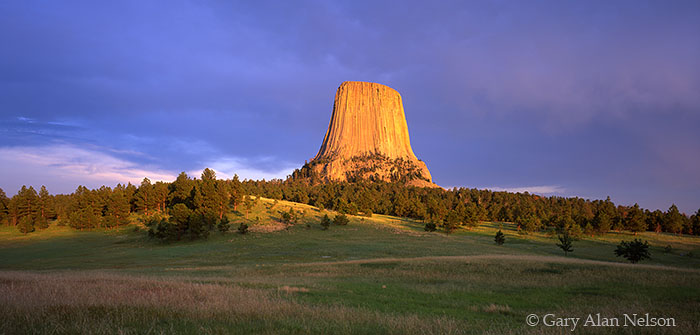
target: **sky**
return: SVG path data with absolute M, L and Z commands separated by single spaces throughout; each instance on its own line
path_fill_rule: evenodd
M 617 203 L 664 210 L 674 203 L 689 215 L 700 207 L 700 1 L 400 1 L 0 1 L 0 186 L 10 197 L 23 185 L 46 185 L 51 193 L 71 193 L 79 184 L 91 187 L 128 182 L 138 184 L 143 178 L 170 181 L 182 170 L 196 177 L 205 166 L 215 169 L 219 178 L 283 178 L 317 153 L 329 124 L 335 91 L 342 81 L 370 81 L 387 85 L 401 92 L 414 153 L 427 164 L 436 183 L 444 187 L 464 187 L 599 199 L 609 196 Z

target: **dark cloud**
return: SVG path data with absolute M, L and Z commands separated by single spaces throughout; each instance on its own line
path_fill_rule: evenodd
M 439 184 L 518 189 L 527 185 L 588 197 L 612 196 L 615 201 L 665 208 L 675 201 L 687 212 L 700 206 L 700 136 L 696 130 L 700 120 L 700 4 L 695 1 L 654 2 L 650 1 L 580 2 L 539 1 L 521 2 L 402 2 L 364 1 L 342 2 L 313 1 L 287 2 L 177 1 L 159 2 L 123 1 L 110 3 L 22 1 L 0 3 L 0 133 L 4 148 L 53 146 L 72 153 L 85 146 L 113 158 L 133 171 L 195 171 L 210 163 L 228 172 L 238 168 L 263 177 L 281 173 L 315 155 L 328 124 L 334 91 L 343 80 L 378 81 L 402 92 L 415 153 L 427 162 Z

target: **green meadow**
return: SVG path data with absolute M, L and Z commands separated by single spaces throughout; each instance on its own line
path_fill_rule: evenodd
M 527 315 L 587 318 L 589 314 L 624 320 L 623 315 L 643 315 L 674 320 L 675 326 L 643 327 L 639 326 L 599 327 L 577 325 L 573 334 L 601 333 L 628 334 L 653 333 L 700 334 L 700 238 L 667 234 L 612 232 L 603 236 L 583 237 L 573 243 L 574 252 L 565 257 L 551 233 L 520 234 L 512 223 L 484 223 L 472 230 L 460 229 L 451 234 L 423 231 L 423 222 L 381 215 L 370 217 L 351 216 L 348 226 L 334 226 L 322 231 L 319 217 L 335 213 L 300 204 L 262 199 L 250 213 L 234 212 L 228 214 L 233 224 L 229 233 L 212 232 L 208 239 L 164 244 L 148 238 L 144 226 L 136 223 L 114 230 L 77 231 L 54 223 L 46 230 L 22 236 L 14 227 L 0 227 L 0 334 L 37 333 L 68 334 L 229 334 L 233 333 L 296 334 L 548 334 L 573 333 L 570 326 L 527 325 Z M 636 238 L 650 241 L 652 259 L 631 265 L 613 253 L 618 242 Z M 288 227 L 280 223 L 280 212 L 292 208 L 308 213 L 298 224 Z M 500 229 L 507 235 L 505 245 L 495 245 L 493 235 Z M 246 235 L 236 233 L 237 222 L 246 222 L 252 227 Z

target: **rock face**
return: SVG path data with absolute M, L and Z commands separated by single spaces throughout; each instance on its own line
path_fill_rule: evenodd
M 417 186 L 436 186 L 432 181 L 430 173 L 425 164 L 416 157 L 411 147 L 401 96 L 396 90 L 380 84 L 365 82 L 343 82 L 337 90 L 330 124 L 318 154 L 298 172 L 298 177 L 310 178 L 317 182 L 336 181 L 355 181 L 362 179 L 402 182 Z

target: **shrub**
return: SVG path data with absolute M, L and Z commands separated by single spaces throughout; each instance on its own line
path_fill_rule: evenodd
M 668 245 L 664 247 L 664 253 L 671 253 L 673 249 L 672 249 L 671 245 Z
M 331 221 L 327 214 L 322 217 L 320 224 L 321 225 L 323 230 L 327 230 L 332 222 Z
M 437 230 L 437 226 L 436 224 L 432 222 L 429 222 L 425 224 L 424 230 L 428 232 L 433 232 Z
M 174 206 L 170 213 L 171 217 L 167 218 L 157 215 L 152 215 L 144 220 L 145 225 L 149 228 L 148 233 L 149 237 L 156 238 L 165 242 L 179 241 L 184 237 L 188 237 L 192 240 L 208 237 L 210 229 L 216 222 L 216 217 L 212 217 L 210 213 L 205 213 L 192 211 L 183 205 L 179 204 Z
M 447 235 L 451 233 L 455 230 L 456 230 L 458 224 L 460 220 L 460 216 L 459 215 L 456 211 L 453 210 L 449 212 L 444 220 L 443 225 L 444 230 Z
M 292 225 L 296 224 L 298 222 L 299 218 L 299 213 L 293 210 L 293 206 L 292 208 L 291 206 L 287 212 L 281 211 L 280 212 L 281 216 L 281 220 L 285 225 L 287 230 Z
M 147 220 L 146 223 L 147 227 L 149 227 L 148 233 L 149 237 L 158 239 L 162 241 L 172 241 L 179 240 L 181 235 L 178 229 L 180 225 L 174 222 L 171 217 L 171 220 L 160 219 L 156 220 Z
M 525 231 L 530 232 L 535 232 L 540 230 L 542 226 L 541 220 L 535 216 L 534 215 L 530 215 L 523 221 Z
M 204 229 L 208 231 L 213 230 L 214 230 L 217 224 L 218 219 L 218 215 L 215 211 L 211 210 L 200 210 L 200 216 L 202 223 L 202 229 Z M 208 232 L 205 234 L 208 235 Z
M 214 226 L 215 218 L 212 218 L 211 213 L 201 213 L 193 212 L 190 216 L 188 220 L 188 231 L 190 239 L 193 240 L 201 238 L 207 238 L 212 227 Z
M 230 223 L 227 217 L 227 216 L 224 215 L 219 221 L 217 225 L 217 229 L 222 233 L 226 233 L 227 232 L 230 230 Z
M 636 263 L 642 260 L 651 258 L 649 251 L 649 246 L 647 241 L 642 242 L 640 239 L 635 239 L 629 242 L 622 241 L 617 247 L 615 251 L 616 256 L 618 257 L 622 256 L 628 260 L 632 263 Z
M 505 241 L 505 236 L 499 228 L 499 230 L 495 236 L 495 243 L 498 245 L 503 245 Z
M 282 222 L 286 225 L 290 224 L 292 219 L 290 213 L 286 212 L 281 212 L 281 216 L 280 217 Z
M 349 220 L 346 215 L 342 214 L 340 214 L 335 216 L 333 222 L 337 225 L 347 225 L 349 222 Z
M 192 209 L 191 211 L 185 204 L 179 203 L 174 205 L 170 211 L 170 216 L 173 221 L 182 224 L 186 223 L 188 221 L 189 217 L 192 213 Z
M 25 216 L 20 219 L 20 220 L 17 226 L 18 230 L 23 234 L 27 234 L 31 232 L 34 232 L 35 230 L 33 223 L 30 217 L 29 216 Z
M 248 228 L 249 228 L 247 224 L 243 222 L 241 222 L 237 230 L 241 234 L 246 234 L 248 232 Z
M 47 219 L 43 217 L 39 216 L 36 221 L 36 224 L 37 228 L 41 229 L 45 229 L 49 227 L 49 224 Z

